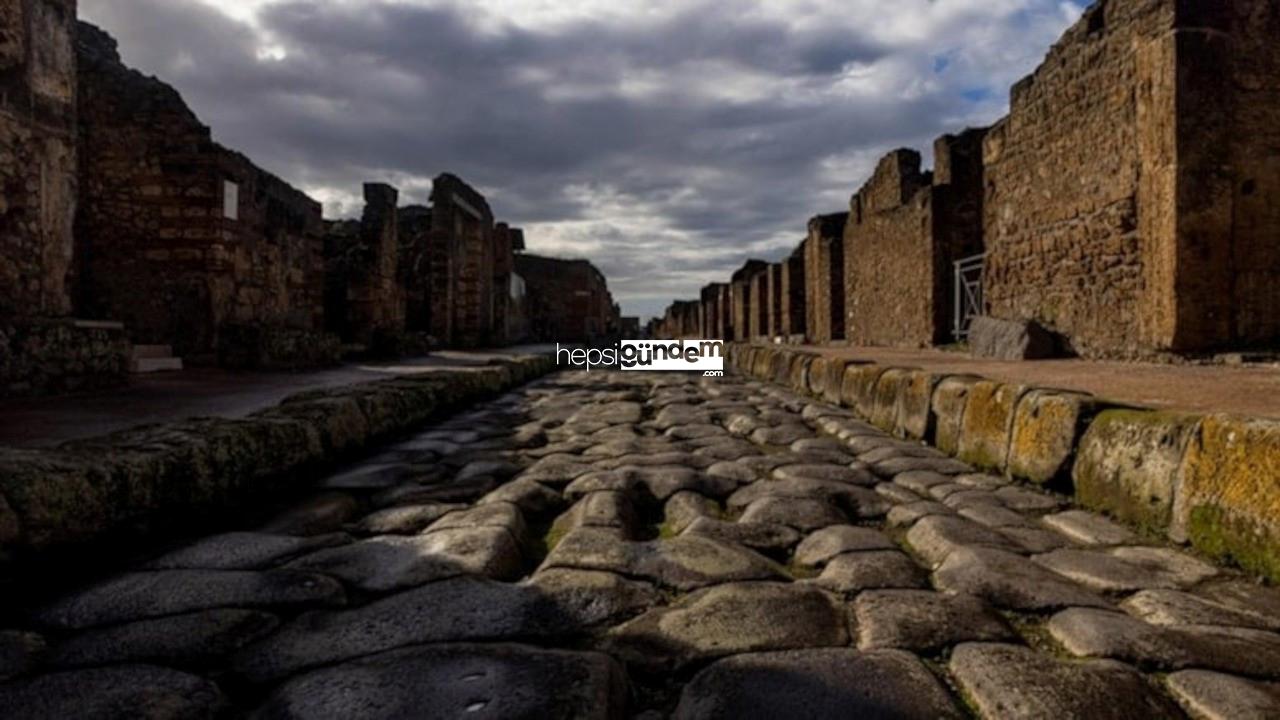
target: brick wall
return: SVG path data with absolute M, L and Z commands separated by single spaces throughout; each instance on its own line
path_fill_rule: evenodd
M 490 343 L 493 339 L 494 218 L 483 195 L 454 175 L 444 174 L 434 179 L 432 195 L 432 241 L 437 257 L 432 276 L 433 287 L 449 287 L 448 293 L 434 293 L 432 317 L 436 324 L 431 332 L 450 346 L 473 347 Z
M 209 132 L 171 87 L 121 65 L 114 39 L 82 22 L 77 30 L 81 192 L 76 225 L 77 306 L 82 315 L 123 320 L 134 342 L 173 344 L 180 355 L 202 355 L 215 352 L 221 329 L 245 325 L 312 332 L 322 328 L 323 234 L 320 205 L 240 155 L 213 142 Z
M 805 262 L 806 322 L 806 336 L 809 342 L 822 343 L 845 339 L 845 266 L 843 234 L 849 213 L 835 213 L 812 218 L 809 223 L 808 235 L 803 245 Z
M 768 322 L 768 314 L 771 301 L 768 291 L 768 279 L 770 271 L 767 265 L 762 271 L 752 276 L 749 282 L 750 305 L 749 332 L 749 337 L 753 339 L 763 339 L 769 335 Z
M 985 131 L 975 129 L 958 136 L 944 136 L 935 143 L 936 173 L 921 172 L 921 155 L 911 150 L 897 150 L 881 160 L 874 175 L 852 199 L 850 217 L 844 231 L 845 288 L 847 308 L 846 335 L 853 344 L 925 347 L 950 341 L 953 300 L 953 261 L 982 251 L 982 141 Z

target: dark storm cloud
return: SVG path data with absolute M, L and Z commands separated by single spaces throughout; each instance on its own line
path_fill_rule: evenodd
M 452 170 L 485 190 L 500 217 L 528 226 L 531 250 L 588 256 L 601 266 L 627 311 L 645 314 L 658 311 L 666 298 L 696 296 L 698 286 L 727 276 L 749 255 L 778 259 L 800 239 L 808 216 L 843 208 L 879 152 L 957 128 L 946 123 L 994 116 L 1007 79 L 962 75 L 964 47 L 939 57 L 885 38 L 870 22 L 865 32 L 823 23 L 792 24 L 741 11 L 738 3 L 705 3 L 635 22 L 571 21 L 532 29 L 447 5 L 286 0 L 265 6 L 250 25 L 194 0 L 81 0 L 82 12 L 118 37 L 126 61 L 177 86 L 218 138 L 293 182 L 353 210 L 361 181 L 387 178 L 401 185 L 406 202 L 425 202 L 430 176 Z M 894 78 L 886 87 L 832 92 L 843 77 L 864 70 Z M 974 89 L 991 88 L 992 96 L 973 95 Z

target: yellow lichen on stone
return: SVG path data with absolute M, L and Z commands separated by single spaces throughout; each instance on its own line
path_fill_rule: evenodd
M 1280 421 L 1238 418 L 1222 415 L 1211 415 L 1203 419 L 1199 431 L 1189 444 L 1183 466 L 1183 480 L 1174 511 L 1192 543 L 1207 552 L 1235 561 L 1247 569 L 1280 580 Z
M 969 393 L 961 425 L 957 456 L 961 460 L 982 469 L 1000 471 L 1005 469 L 1010 430 L 1017 402 L 1027 389 L 1021 385 L 1009 385 L 985 380 L 974 384 Z
M 1010 476 L 1040 484 L 1045 484 L 1068 478 L 1083 418 L 1093 406 L 1093 400 L 1089 395 L 1043 390 L 1032 390 L 1018 403 L 1014 418 L 1008 453 L 1007 471 Z

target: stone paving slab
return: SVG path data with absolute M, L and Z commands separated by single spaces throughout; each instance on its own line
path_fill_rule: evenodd
M 841 409 L 740 377 L 711 378 L 592 371 L 547 377 L 371 452 L 366 460 L 322 478 L 267 523 L 233 527 L 168 546 L 0 625 L 0 717 L 366 717 L 835 718 L 1250 717 L 1274 717 L 1280 694 L 1280 592 L 1167 543 L 1149 542 L 1055 494 L 942 458 L 936 450 L 877 430 Z

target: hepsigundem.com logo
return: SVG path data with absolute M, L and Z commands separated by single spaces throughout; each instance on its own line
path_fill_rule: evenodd
M 617 367 L 625 371 L 665 371 L 702 372 L 706 375 L 718 376 L 724 373 L 724 343 L 719 340 L 623 340 L 612 347 L 602 348 L 563 347 L 557 342 L 556 349 L 557 365 L 584 368 L 589 371 L 592 367 L 609 368 Z

